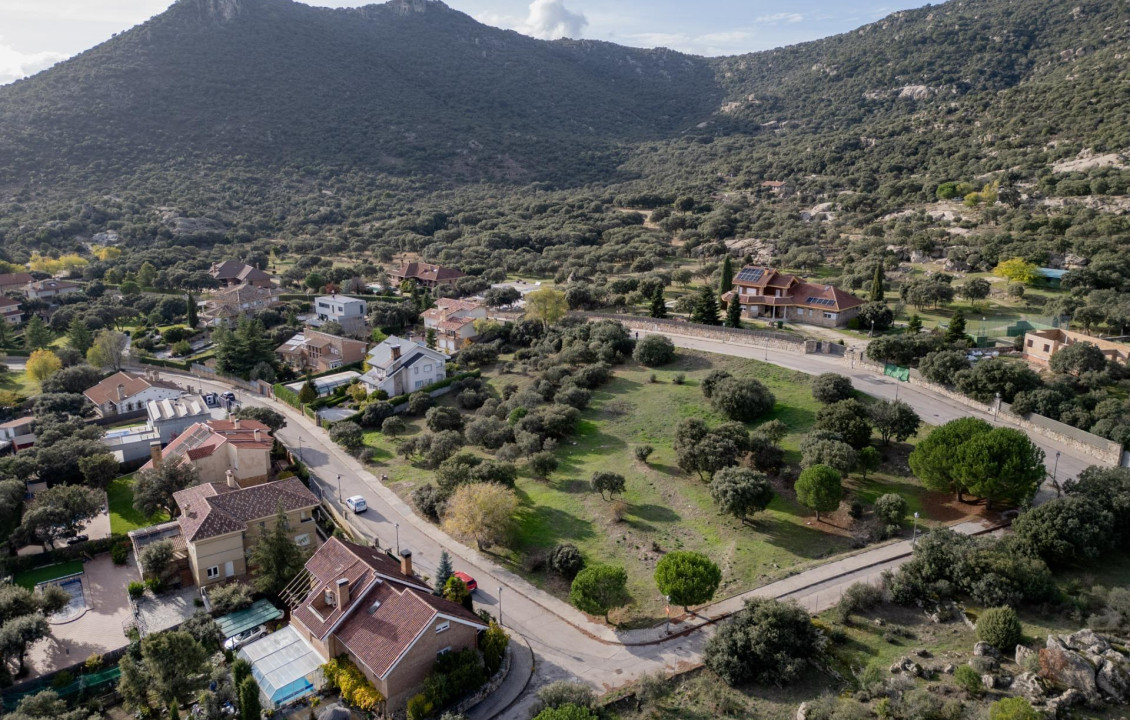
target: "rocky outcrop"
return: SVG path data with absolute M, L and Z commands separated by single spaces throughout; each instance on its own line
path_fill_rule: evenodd
M 1068 635 L 1051 635 L 1047 638 L 1046 647 L 1039 649 L 1040 678 L 1053 687 L 1076 691 L 1091 706 L 1105 701 L 1116 703 L 1124 703 L 1130 700 L 1130 660 L 1125 653 L 1113 648 L 1109 640 L 1087 629 Z

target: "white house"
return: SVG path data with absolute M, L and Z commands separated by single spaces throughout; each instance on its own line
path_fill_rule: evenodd
M 26 287 L 24 291 L 28 298 L 34 300 L 47 300 L 60 296 L 82 292 L 82 288 L 79 284 L 65 280 L 49 279 L 30 283 Z
M 133 413 L 145 413 L 149 401 L 178 398 L 183 394 L 182 390 L 173 384 L 159 379 L 155 373 L 151 373 L 147 376 L 120 371 L 83 392 L 91 402 L 100 416 L 105 417 Z
M 360 379 L 371 391 L 383 390 L 391 397 L 410 393 L 445 379 L 448 355 L 411 340 L 391 336 L 368 352 L 367 364 L 369 369 Z
M 445 298 L 441 298 L 436 301 L 436 306 L 423 313 L 425 329 L 435 331 L 436 347 L 445 353 L 452 354 L 458 352 L 466 343 L 474 341 L 478 334 L 474 326 L 474 320 L 486 318 L 486 309 L 481 303 L 470 301 Z
M 19 325 L 23 319 L 23 313 L 19 302 L 13 299 L 4 297 L 0 297 L 0 317 L 10 325 Z
M 346 333 L 355 333 L 364 332 L 366 321 L 367 303 L 363 300 L 347 296 L 334 294 L 330 296 L 320 296 L 315 299 L 314 310 L 318 321 L 322 323 L 331 322 L 338 322 Z

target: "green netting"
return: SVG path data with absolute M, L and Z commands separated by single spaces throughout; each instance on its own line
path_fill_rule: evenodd
M 281 618 L 284 614 L 267 600 L 258 600 L 248 608 L 225 615 L 216 620 L 226 640 L 246 630 L 254 628 L 267 622 Z
M 5 691 L 3 695 L 3 705 L 6 711 L 13 711 L 22 699 L 46 690 L 53 690 L 63 699 L 86 692 L 98 692 L 108 686 L 117 682 L 121 675 L 120 666 L 114 665 L 101 671 L 93 673 L 86 673 L 67 685 L 56 686 L 49 682 L 45 681 L 17 691 Z

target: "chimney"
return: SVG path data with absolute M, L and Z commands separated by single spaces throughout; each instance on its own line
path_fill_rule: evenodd
M 401 349 L 399 345 L 392 345 L 390 348 L 392 356 L 392 360 L 394 361 L 398 360 L 401 356 Z
M 225 474 L 226 484 L 231 488 L 236 490 L 241 489 L 235 477 L 233 470 L 230 467 Z
M 350 602 L 350 591 L 348 578 L 341 578 L 336 581 L 336 603 L 338 608 L 343 608 Z
M 125 388 L 124 384 L 118 384 L 116 389 L 117 391 L 117 400 L 121 401 L 125 399 Z
M 412 552 L 408 549 L 403 549 L 400 554 L 401 556 L 401 572 L 406 576 L 413 577 Z
M 261 431 L 258 427 L 253 430 L 254 440 L 256 442 L 260 442 L 261 440 Z
M 240 419 L 237 417 L 232 420 L 233 424 L 233 429 L 238 430 L 240 429 Z
M 150 444 L 150 455 L 152 463 L 156 467 L 162 462 L 162 446 L 160 441 L 152 441 Z

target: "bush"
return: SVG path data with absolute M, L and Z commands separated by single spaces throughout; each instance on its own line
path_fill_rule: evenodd
M 550 551 L 547 561 L 551 570 L 564 578 L 571 580 L 585 567 L 584 557 L 576 546 L 571 543 L 559 543 Z
M 642 445 L 634 448 L 634 453 L 635 457 L 638 461 L 646 464 L 651 454 L 653 453 L 654 449 L 651 445 Z
M 556 708 L 566 705 L 573 705 L 577 707 L 591 709 L 596 705 L 596 697 L 594 691 L 587 685 L 582 683 L 566 681 L 557 681 L 544 686 L 537 691 L 538 698 L 546 708 Z
M 416 488 L 412 491 L 411 496 L 413 503 L 420 512 L 426 517 L 434 521 L 438 521 L 442 504 L 444 500 L 444 494 L 434 485 L 428 484 Z
M 724 380 L 733 377 L 730 373 L 724 370 L 716 369 L 707 374 L 701 383 L 701 387 L 704 397 L 711 400 L 714 390 L 718 384 Z
M 406 431 L 406 423 L 398 416 L 395 415 L 384 419 L 380 426 L 380 432 L 387 437 L 395 437 L 402 434 Z
M 444 407 L 432 407 L 425 412 L 425 422 L 429 430 L 433 432 L 440 432 L 449 430 L 458 431 L 462 431 L 464 423 L 462 414 L 456 408 Z
M 894 493 L 888 493 L 877 498 L 874 504 L 875 514 L 885 526 L 898 528 L 908 513 L 908 502 L 901 496 Z
M 674 360 L 676 352 L 673 342 L 664 335 L 648 335 L 636 343 L 633 353 L 633 359 L 646 366 L 653 367 L 669 363 Z
M 989 720 L 1040 720 L 1045 716 L 1035 710 L 1026 699 L 1019 697 L 1009 697 L 994 702 L 989 708 Z
M 871 610 L 882 602 L 882 591 L 878 588 L 863 582 L 856 582 L 846 589 L 836 608 L 837 619 L 844 624 L 849 624 L 852 615 L 858 612 L 863 612 Z
M 676 373 L 672 379 L 673 384 L 682 386 L 681 385 L 685 384 L 686 379 L 686 375 L 683 373 Z
M 837 373 L 825 373 L 816 377 L 812 382 L 811 387 L 813 398 L 823 404 L 832 404 L 853 397 L 854 393 L 853 387 L 849 378 Z
M 556 470 L 558 466 L 558 462 L 555 456 L 550 452 L 538 452 L 529 457 L 528 465 L 532 473 L 539 479 L 546 479 L 548 475 Z
M 221 614 L 226 614 L 249 607 L 252 603 L 252 591 L 250 587 L 241 583 L 235 582 L 220 586 L 211 588 L 208 592 L 208 598 L 214 612 Z
M 533 720 L 597 720 L 597 717 L 591 710 L 571 704 L 567 704 L 554 708 L 547 708 L 541 711 Z
M 111 547 L 110 552 L 112 562 L 116 565 L 125 565 L 128 560 L 128 556 L 131 548 L 131 544 L 126 542 L 116 544 Z
M 127 586 L 128 595 L 132 598 L 136 599 L 140 597 L 144 594 L 146 587 L 145 583 L 138 581 L 131 581 Z
M 1003 606 L 984 611 L 978 619 L 976 625 L 976 632 L 978 639 L 988 643 L 1002 652 L 1009 652 L 1022 640 L 1022 626 L 1015 611 L 1011 607 Z
M 350 452 L 353 453 L 360 449 L 364 443 L 364 432 L 360 425 L 351 421 L 343 421 L 333 425 L 329 433 L 330 439 Z
M 985 689 L 980 676 L 977 671 L 968 665 L 961 665 L 954 672 L 954 682 L 972 695 L 978 697 L 984 693 Z
M 775 398 L 765 385 L 753 378 L 730 378 L 721 379 L 713 389 L 710 398 L 712 407 L 730 420 L 740 422 L 750 422 L 771 411 L 775 403 Z
M 704 652 L 704 663 L 728 684 L 734 686 L 752 682 L 764 684 L 785 684 L 797 679 L 809 662 L 821 652 L 823 643 L 819 632 L 812 623 L 807 612 L 794 603 L 786 603 L 768 598 L 751 598 L 738 613 L 722 625 L 707 642 Z
M 409 396 L 407 404 L 407 412 L 414 416 L 420 416 L 426 413 L 426 411 L 434 405 L 434 399 L 426 392 L 415 392 Z

